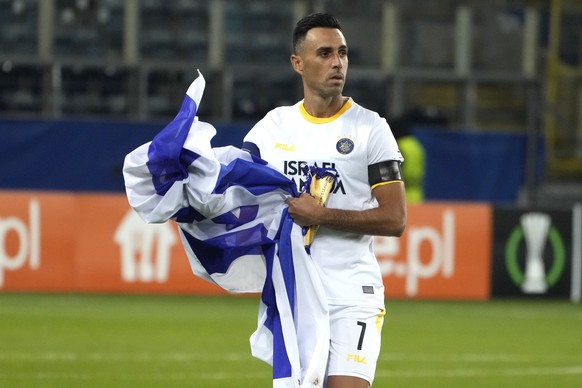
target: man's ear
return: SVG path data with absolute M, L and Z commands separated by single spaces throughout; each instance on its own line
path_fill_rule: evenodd
M 303 71 L 303 65 L 301 57 L 295 54 L 292 54 L 290 58 L 290 61 L 293 68 L 296 72 L 302 75 Z

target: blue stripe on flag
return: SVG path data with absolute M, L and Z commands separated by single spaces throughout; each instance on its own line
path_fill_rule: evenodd
M 265 168 L 264 162 L 253 156 L 253 162 L 241 159 L 235 159 L 227 165 L 222 165 L 214 192 L 221 195 L 227 189 L 232 186 L 243 186 L 251 193 L 255 195 L 259 195 L 273 191 L 282 189 L 293 196 L 297 196 L 297 190 L 295 184 L 285 176 L 279 172 L 271 168 Z
M 273 344 L 273 379 L 292 377 L 292 369 L 286 349 L 285 342 L 283 336 L 283 332 L 279 315 L 278 314 L 274 317 Z
M 284 208 L 282 215 L 282 220 L 276 238 L 278 241 L 278 255 L 287 294 L 287 298 L 291 307 L 291 311 L 294 316 L 295 296 L 294 290 L 295 286 L 295 274 L 291 241 L 291 231 L 293 227 L 294 221 L 288 213 L 288 208 Z
M 212 219 L 216 223 L 225 225 L 227 232 L 239 226 L 243 225 L 256 219 L 259 209 L 259 205 L 249 205 L 245 206 L 239 206 L 239 215 L 237 216 L 232 212 L 228 212 L 221 215 Z
M 186 95 L 183 101 L 179 112 L 172 122 L 171 122 L 159 133 L 154 138 L 148 150 L 148 159 L 147 166 L 152 176 L 152 182 L 158 195 L 164 195 L 170 189 L 174 182 L 188 178 L 187 167 L 199 156 L 191 151 L 183 150 L 183 146 L 186 140 L 197 111 L 196 102 Z
M 194 221 L 198 222 L 202 221 L 207 218 L 199 212 L 194 208 L 192 206 L 188 206 L 179 210 L 171 217 L 176 219 L 174 220 L 179 223 L 193 223 Z
M 267 231 L 261 223 L 253 227 L 235 232 L 222 234 L 213 238 L 202 241 L 197 239 L 184 230 L 183 233 L 190 247 L 196 256 L 201 265 L 204 267 L 208 274 L 221 273 L 226 273 L 232 262 L 242 256 L 247 255 L 261 254 L 263 244 L 272 244 L 272 240 L 267 237 Z
M 272 245 L 263 249 L 266 265 L 266 280 L 261 295 L 261 299 L 267 308 L 267 317 L 264 324 L 271 332 L 273 337 L 273 352 L 272 354 L 273 360 L 272 364 L 273 368 L 273 379 L 283 378 L 292 376 L 292 367 L 286 349 L 280 317 L 276 301 L 276 292 L 272 280 L 273 264 L 275 253 L 275 246 Z

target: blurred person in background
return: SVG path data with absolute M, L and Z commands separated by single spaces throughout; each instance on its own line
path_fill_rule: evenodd
M 406 196 L 401 174 L 402 158 L 395 139 L 385 119 L 357 104 L 353 99 L 342 95 L 348 67 L 348 47 L 339 22 L 333 15 L 319 13 L 306 16 L 297 23 L 293 33 L 293 53 L 290 58 L 292 67 L 302 78 L 304 99 L 291 106 L 275 108 L 256 124 L 245 137 L 242 148 L 272 164 L 301 187 L 306 178 L 301 167 L 312 165 L 334 168 L 339 174 L 325 207 L 308 194 L 288 199 L 289 213 L 300 226 L 320 225 L 319 229 L 311 247 L 311 254 L 325 289 L 330 313 L 330 349 L 324 386 L 328 388 L 367 388 L 372 384 L 380 351 L 382 323 L 385 314 L 384 289 L 380 269 L 373 251 L 373 235 L 399 236 L 403 233 L 406 222 Z
M 412 132 L 413 123 L 410 117 L 405 115 L 391 121 L 391 125 L 399 148 L 405 161 L 402 165 L 402 171 L 404 180 L 406 187 L 406 200 L 408 204 L 419 203 L 423 202 L 424 198 L 424 191 L 423 187 L 424 183 L 425 167 L 425 148 Z
M 414 128 L 436 128 L 445 129 L 449 128 L 449 121 L 447 117 L 435 107 L 424 107 L 416 106 L 406 111 L 403 115 L 391 120 L 391 127 L 404 160 L 402 167 L 403 178 L 406 186 L 406 199 L 408 204 L 423 202 L 425 198 L 424 189 L 426 165 L 426 149 L 422 143 L 415 134 Z

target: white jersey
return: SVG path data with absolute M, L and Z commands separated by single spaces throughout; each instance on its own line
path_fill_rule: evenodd
M 403 161 L 396 142 L 386 121 L 376 113 L 366 109 L 349 99 L 338 113 L 328 118 L 317 118 L 308 114 L 301 101 L 292 106 L 275 108 L 251 129 L 244 139 L 244 143 L 252 143 L 257 146 L 261 157 L 294 181 L 300 190 L 305 179 L 300 166 L 311 165 L 335 168 L 339 175 L 327 203 L 327 207 L 349 210 L 363 210 L 377 207 L 377 202 L 373 196 L 368 178 L 368 165 L 391 160 Z M 329 304 L 340 305 L 365 305 L 382 307 L 384 303 L 384 288 L 378 263 L 373 252 L 373 236 L 328 229 L 320 226 L 311 248 L 311 252 L 325 288 Z

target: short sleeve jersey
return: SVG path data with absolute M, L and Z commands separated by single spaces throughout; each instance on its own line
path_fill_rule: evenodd
M 245 144 L 252 143 L 257 147 L 261 158 L 267 161 L 296 183 L 301 191 L 306 178 L 301 167 L 312 165 L 335 168 L 339 174 L 327 203 L 327 207 L 349 210 L 366 210 L 377 206 L 368 178 L 368 166 L 380 162 L 394 160 L 402 162 L 402 157 L 394 137 L 385 119 L 349 99 L 337 114 L 328 118 L 316 118 L 308 114 L 301 101 L 292 106 L 280 107 L 271 111 L 251 129 L 244 139 Z M 311 247 L 311 252 L 324 286 L 329 304 L 342 305 L 367 305 L 380 307 L 384 305 L 384 288 L 378 263 L 374 254 L 372 236 L 329 229 L 320 226 Z

